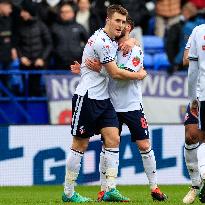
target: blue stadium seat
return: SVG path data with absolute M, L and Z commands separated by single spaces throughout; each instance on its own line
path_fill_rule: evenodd
M 164 53 L 158 53 L 153 56 L 154 71 L 155 70 L 167 70 L 170 66 L 170 64 L 168 60 L 167 54 L 163 52 Z
M 153 59 L 152 55 L 145 53 L 144 54 L 144 65 L 145 69 L 152 69 L 153 67 Z
M 144 50 L 146 53 L 153 54 L 161 52 L 164 52 L 164 42 L 162 38 L 152 35 L 146 35 L 144 36 L 143 37 Z

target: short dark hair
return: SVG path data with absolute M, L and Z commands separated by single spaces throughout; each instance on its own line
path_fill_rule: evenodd
M 10 0 L 0 0 L 0 4 L 11 4 L 12 6 L 12 1 Z
M 125 8 L 120 5 L 116 4 L 112 4 L 114 5 L 110 5 L 107 9 L 107 17 L 112 17 L 112 15 L 116 12 L 121 14 L 127 17 L 128 13 L 128 12 Z
M 126 19 L 126 21 L 131 27 L 131 32 L 133 30 L 135 26 L 134 23 L 133 19 L 128 15 Z
M 71 1 L 64 1 L 66 2 L 62 2 L 60 3 L 58 9 L 59 7 L 59 10 L 63 9 L 61 8 L 65 6 L 70 6 L 72 8 L 73 12 L 76 12 L 76 8 L 74 3 Z

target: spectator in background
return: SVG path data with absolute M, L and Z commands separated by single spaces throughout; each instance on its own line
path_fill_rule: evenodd
M 148 23 L 151 16 L 151 12 L 147 9 L 146 4 L 147 3 L 152 1 L 141 0 L 135 1 L 137 0 L 121 0 L 121 3 L 124 8 L 126 8 L 131 18 L 133 19 L 134 23 L 134 28 L 130 34 L 130 37 L 135 38 L 140 42 L 141 47 L 143 47 L 143 41 L 142 36 L 148 32 Z
M 78 10 L 76 14 L 76 22 L 82 25 L 86 30 L 89 34 L 90 37 L 96 30 L 97 30 L 101 27 L 103 27 L 103 24 L 100 18 L 94 10 L 94 9 L 91 8 L 90 0 L 77 0 Z
M 167 34 L 165 45 L 168 58 L 171 65 L 170 69 L 167 71 L 171 74 L 176 71 L 179 70 L 183 69 L 183 58 L 184 48 L 187 42 L 188 38 L 191 33 L 191 31 L 187 33 L 187 30 L 184 29 L 187 21 L 188 21 L 195 16 L 196 16 L 197 12 L 197 8 L 196 7 L 193 3 L 189 2 L 182 7 L 182 13 L 180 17 L 180 21 L 169 28 Z
M 60 0 L 42 0 L 38 5 L 38 12 L 39 16 L 44 23 L 48 26 L 50 27 L 54 21 L 56 21 L 58 15 L 57 15 L 59 7 L 59 5 L 60 5 L 62 1 Z
M 20 68 L 24 70 L 24 69 L 29 70 L 39 70 L 46 69 L 48 59 L 52 49 L 52 41 L 50 33 L 46 25 L 42 21 L 38 19 L 37 14 L 37 7 L 35 3 L 33 3 L 29 0 L 25 0 L 22 2 L 22 6 L 20 14 L 21 18 L 20 24 L 18 27 L 18 42 L 17 46 L 18 50 L 18 55 L 20 59 Z M 32 95 L 37 96 L 41 95 L 40 80 L 39 76 L 32 75 L 29 84 L 29 89 Z
M 205 9 L 205 0 L 189 0 L 189 2 L 192 2 L 199 10 L 204 9 Z
M 146 6 L 146 0 L 121 0 L 121 3 L 124 8 L 126 8 L 130 16 L 133 20 L 134 21 L 135 27 L 140 27 L 142 30 L 145 34 L 148 29 L 148 22 L 151 16 L 150 17 L 150 12 L 148 10 Z
M 73 62 L 75 60 L 81 61 L 84 46 L 88 39 L 88 34 L 82 25 L 78 24 L 75 20 L 74 5 L 70 3 L 65 2 L 60 6 L 59 15 L 58 21 L 53 24 L 51 28 L 52 35 L 53 39 L 54 48 L 53 51 L 54 63 L 55 69 L 68 69 L 69 67 Z
M 165 35 L 166 29 L 167 29 L 172 25 L 178 22 L 179 22 L 180 18 L 181 8 L 181 0 L 156 0 L 156 14 L 155 31 L 155 35 L 159 36 L 160 37 L 164 37 Z
M 94 9 L 100 18 L 103 23 L 103 27 L 104 26 L 107 13 L 106 14 L 107 8 L 108 6 L 114 4 L 121 4 L 121 1 L 119 0 L 94 0 L 92 4 L 94 8 Z
M 12 60 L 14 60 L 17 58 L 17 54 L 14 44 L 13 28 L 12 11 L 12 5 L 10 0 L 0 0 L 0 60 L 1 68 L 4 69 L 8 69 L 9 66 Z
M 15 36 L 14 32 L 15 30 L 13 22 L 13 17 L 14 15 L 13 8 L 12 4 L 10 0 L 0 0 L 0 69 L 4 70 L 8 70 L 14 67 L 14 63 L 16 63 L 15 69 L 18 68 L 18 63 L 17 52 L 15 46 Z M 15 94 L 20 94 L 22 90 L 21 83 L 21 76 L 17 75 L 12 75 L 6 76 L 8 75 L 4 75 L 2 76 L 1 77 L 1 81 L 6 87 L 11 89 L 14 95 Z M 16 18 L 15 21 L 17 21 Z

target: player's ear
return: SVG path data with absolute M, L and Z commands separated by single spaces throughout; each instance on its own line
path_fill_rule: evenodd
M 126 30 L 130 32 L 131 30 L 131 26 L 129 24 L 126 26 Z
M 106 17 L 106 24 L 109 20 L 109 17 Z

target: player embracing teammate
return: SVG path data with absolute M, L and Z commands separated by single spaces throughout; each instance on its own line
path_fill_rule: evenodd
M 146 76 L 146 72 L 142 69 L 138 72 L 132 72 L 125 70 L 119 69 L 116 64 L 115 59 L 118 47 L 118 43 L 116 42 L 115 38 L 120 36 L 125 26 L 127 15 L 128 15 L 127 10 L 119 5 L 111 5 L 107 11 L 107 15 L 106 24 L 104 28 L 97 31 L 91 36 L 86 45 L 83 54 L 81 68 L 81 78 L 72 100 L 73 113 L 71 126 L 72 130 L 73 140 L 70 151 L 67 158 L 64 191 L 62 198 L 63 202 L 88 202 L 92 200 L 77 193 L 74 191 L 75 182 L 78 176 L 81 165 L 81 160 L 89 142 L 89 138 L 96 134 L 100 133 L 104 139 L 104 155 L 106 166 L 105 172 L 106 180 L 106 191 L 104 197 L 104 201 L 116 201 L 125 202 L 130 200 L 121 194 L 116 188 L 116 180 L 118 171 L 119 157 L 119 146 L 120 140 L 118 127 L 119 127 L 117 116 L 109 97 L 108 87 L 109 77 L 91 70 L 86 66 L 85 62 L 87 58 L 95 59 L 97 58 L 103 65 L 103 70 L 109 73 L 112 78 L 125 80 L 129 79 L 133 80 L 142 79 Z

